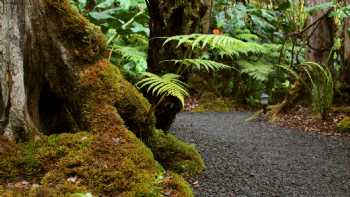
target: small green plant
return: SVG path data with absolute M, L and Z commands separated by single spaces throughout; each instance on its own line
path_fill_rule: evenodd
M 148 72 L 144 73 L 144 78 L 137 83 L 135 85 L 141 89 L 147 87 L 147 93 L 151 93 L 156 96 L 160 97 L 160 98 L 156 105 L 152 106 L 151 112 L 163 101 L 165 97 L 169 96 L 173 96 L 176 97 L 184 106 L 184 101 L 185 97 L 189 95 L 186 84 L 180 80 L 178 79 L 182 76 L 176 74 L 168 73 L 161 76 L 151 73 Z

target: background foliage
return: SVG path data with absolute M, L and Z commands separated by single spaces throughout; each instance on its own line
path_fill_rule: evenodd
M 306 62 L 305 57 L 308 39 L 305 29 L 307 25 L 307 18 L 322 10 L 331 10 L 327 17 L 332 18 L 339 30 L 343 27 L 345 18 L 349 16 L 349 7 L 338 1 L 332 1 L 307 7 L 304 0 L 253 1 L 213 0 L 211 34 L 207 35 L 200 34 L 180 35 L 168 38 L 151 38 L 155 39 L 164 39 L 164 47 L 170 42 L 177 42 L 178 46 L 188 48 L 182 59 L 167 60 L 161 63 L 175 62 L 178 67 L 178 72 L 164 76 L 177 76 L 175 80 L 181 80 L 181 75 L 196 72 L 205 77 L 220 96 L 234 97 L 238 102 L 258 107 L 261 93 L 266 92 L 271 95 L 270 102 L 276 104 L 283 101 L 290 92 L 296 82 L 302 80 L 310 99 L 313 104 L 315 113 L 326 114 L 333 102 L 334 89 L 340 83 L 339 78 L 343 66 L 342 58 L 341 31 L 335 34 L 332 52 L 329 58 L 329 65 L 322 65 Z M 149 15 L 144 0 L 97 0 L 92 4 L 87 0 L 71 0 L 77 9 L 97 25 L 99 25 L 108 38 L 108 43 L 111 53 L 110 61 L 122 67 L 129 80 L 135 83 L 142 79 L 140 83 L 142 87 L 150 85 L 147 89 L 159 87 L 149 92 L 159 92 L 160 84 L 163 84 L 162 95 L 176 95 L 183 103 L 188 91 L 184 86 L 184 91 L 174 92 L 176 85 L 170 86 L 164 78 L 147 72 L 147 55 L 149 35 Z M 151 80 L 159 85 L 152 86 Z M 207 70 L 208 74 L 202 73 Z M 163 87 L 172 87 L 167 89 Z

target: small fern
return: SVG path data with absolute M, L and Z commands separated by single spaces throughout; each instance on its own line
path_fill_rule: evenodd
M 146 88 L 147 86 L 147 93 L 151 93 L 154 95 L 159 96 L 163 98 L 167 96 L 173 96 L 180 100 L 180 101 L 184 107 L 185 97 L 189 95 L 186 84 L 180 80 L 178 79 L 182 76 L 170 73 L 164 74 L 163 76 L 159 76 L 155 74 L 147 72 L 143 74 L 145 78 L 139 81 L 136 85 L 139 89 Z

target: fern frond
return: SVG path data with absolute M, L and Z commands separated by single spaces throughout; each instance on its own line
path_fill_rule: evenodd
M 173 96 L 177 98 L 182 104 L 184 107 L 184 103 L 185 97 L 189 95 L 186 84 L 180 80 L 178 79 L 182 76 L 170 73 L 164 74 L 163 76 L 159 76 L 155 74 L 147 72 L 143 74 L 145 78 L 139 81 L 136 85 L 139 89 L 146 88 L 147 88 L 147 92 L 157 96 Z
M 259 81 L 267 81 L 268 79 L 268 77 L 274 70 L 272 65 L 268 63 L 260 61 L 255 62 L 247 61 L 239 61 L 238 64 L 239 64 L 241 68 L 241 72 L 247 74 L 254 79 L 258 80 Z
M 314 62 L 306 62 L 299 65 L 300 69 L 307 77 L 310 83 L 310 86 L 303 80 L 303 84 L 310 90 L 312 97 L 313 104 L 314 110 L 320 114 L 320 115 L 325 116 L 326 113 L 330 108 L 333 102 L 334 90 L 334 84 L 332 74 L 330 70 L 327 67 Z M 285 70 L 290 74 L 294 76 L 295 78 L 302 79 L 299 73 L 287 66 L 279 65 L 277 66 Z
M 242 33 L 235 36 L 235 37 L 240 40 L 248 40 L 246 41 L 251 40 L 257 40 L 260 38 L 256 35 L 251 33 Z
M 147 57 L 147 53 L 141 49 L 137 47 L 123 46 L 114 46 L 113 51 L 118 53 L 121 54 L 123 59 L 136 62 L 142 61 L 146 61 Z
M 263 52 L 264 48 L 261 44 L 254 42 L 245 42 L 235 38 L 228 36 L 224 35 L 204 34 L 192 34 L 190 35 L 180 35 L 167 38 L 164 43 L 163 46 L 172 41 L 176 41 L 178 43 L 177 46 L 178 47 L 186 43 L 187 44 L 191 45 L 192 49 L 210 47 L 208 48 L 219 50 L 222 54 L 230 56 L 238 56 L 241 54 L 247 55 L 250 53 L 259 54 Z
M 233 68 L 227 65 L 214 61 L 202 59 L 182 59 L 180 60 L 167 60 L 163 62 L 174 62 L 175 64 L 179 64 L 184 65 L 186 69 L 190 69 L 201 70 L 205 69 L 207 72 L 214 71 L 218 71 L 224 69 L 228 69 Z

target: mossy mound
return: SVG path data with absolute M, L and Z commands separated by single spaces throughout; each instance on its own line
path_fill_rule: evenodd
M 166 194 L 168 196 L 175 196 L 182 197 L 187 196 L 189 197 L 194 196 L 190 185 L 179 175 L 175 173 L 170 171 L 171 172 L 166 173 L 166 176 L 161 183 L 163 188 L 162 193 Z
M 90 193 L 96 196 L 161 196 L 164 191 L 169 189 L 178 196 L 192 196 L 192 192 L 187 182 L 177 175 L 173 173 L 169 176 L 163 169 L 154 159 L 151 151 L 130 132 L 122 136 L 115 136 L 108 133 L 101 135 L 95 135 L 84 132 L 80 132 L 75 134 L 67 134 L 53 135 L 42 140 L 18 145 L 18 150 L 15 154 L 2 155 L 2 162 L 0 166 L 0 196 L 37 196 L 41 194 L 45 196 L 71 196 L 78 193 Z M 25 180 L 38 185 L 26 189 L 20 188 L 7 188 L 1 185 L 13 181 L 15 182 Z M 12 170 L 11 173 L 7 173 L 8 168 Z
M 147 143 L 151 149 L 157 161 L 159 161 L 166 169 L 182 174 L 186 176 L 190 176 L 195 175 L 201 172 L 205 167 L 204 162 L 201 156 L 196 149 L 194 145 L 188 144 L 178 139 L 172 134 L 167 134 L 160 130 L 155 130 L 153 134 L 149 139 Z
M 153 114 L 148 114 L 151 106 L 147 99 L 143 97 L 143 96 L 133 85 L 123 78 L 122 74 L 116 66 L 111 65 L 102 73 L 102 77 L 105 81 L 105 83 L 113 84 L 112 88 L 116 93 L 114 96 L 115 100 L 114 102 L 118 112 L 124 121 L 126 126 L 132 131 L 139 136 L 145 136 L 150 135 L 154 128 L 155 122 L 155 118 Z
M 350 132 L 350 117 L 346 117 L 340 121 L 337 125 L 337 127 L 341 130 L 345 132 Z
M 203 93 L 199 100 L 199 105 L 192 110 L 194 112 L 228 112 L 232 111 L 232 108 L 233 104 L 234 103 L 225 101 L 225 99 L 214 94 L 215 93 L 205 92 L 207 93 Z
M 118 125 L 125 125 L 139 137 L 142 136 L 147 136 L 151 134 L 153 130 L 155 122 L 154 116 L 149 114 L 150 104 L 134 86 L 125 80 L 120 71 L 116 66 L 110 64 L 105 60 L 100 60 L 91 65 L 87 65 L 88 69 L 81 73 L 81 86 L 80 88 L 82 92 L 88 92 L 89 95 L 84 94 L 84 96 L 90 98 L 85 105 L 88 109 L 87 111 L 95 111 L 105 107 L 101 103 L 107 103 L 111 107 L 116 108 L 115 113 L 119 115 L 118 120 Z M 95 114 L 91 114 L 93 120 L 103 123 L 102 126 L 106 127 L 106 119 L 101 119 L 101 116 L 96 116 Z M 110 111 L 112 109 L 106 109 L 106 111 Z M 106 113 L 105 111 L 100 113 Z M 96 128 L 96 125 L 92 126 Z

